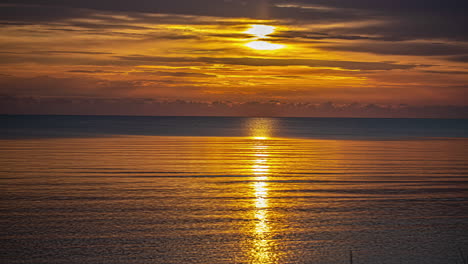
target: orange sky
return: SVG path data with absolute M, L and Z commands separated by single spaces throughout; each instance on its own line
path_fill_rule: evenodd
M 389 18 L 374 16 L 351 18 L 346 21 L 331 19 L 320 21 L 281 16 L 266 15 L 262 19 L 242 16 L 210 15 L 168 13 L 102 10 L 66 7 L 76 13 L 53 19 L 34 19 L 26 22 L 17 17 L 4 19 L 0 31 L 0 95 L 17 97 L 50 98 L 77 98 L 175 100 L 210 102 L 216 101 L 245 102 L 267 102 L 271 100 L 288 103 L 322 103 L 331 101 L 337 104 L 363 103 L 368 104 L 452 105 L 467 106 L 465 93 L 468 82 L 468 68 L 466 62 L 456 56 L 468 54 L 467 42 L 452 39 L 423 37 L 392 40 L 383 32 L 362 29 L 376 28 L 393 23 Z M 309 12 L 311 17 L 317 12 L 340 12 L 341 8 L 319 5 L 268 3 L 269 9 Z M 4 7 L 21 9 L 30 8 L 26 5 L 3 4 Z

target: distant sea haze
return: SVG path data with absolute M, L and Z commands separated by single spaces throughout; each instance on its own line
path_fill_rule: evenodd
M 5 115 L 0 117 L 1 126 L 0 131 L 0 138 L 63 137 L 82 137 L 120 135 L 187 136 L 242 137 L 251 137 L 260 127 L 269 137 L 298 138 L 345 139 L 412 139 L 435 138 L 463 138 L 468 137 L 468 119 L 411 119 L 351 118 L 264 118 L 230 117 L 169 117 L 129 116 L 79 116 Z
M 0 116 L 0 263 L 61 263 L 65 264 L 98 263 L 296 263 L 337 264 L 350 263 L 351 251 L 354 263 L 365 264 L 384 263 L 439 264 L 462 263 L 468 251 L 468 121 L 463 119 L 383 119 L 184 117 L 65 116 Z

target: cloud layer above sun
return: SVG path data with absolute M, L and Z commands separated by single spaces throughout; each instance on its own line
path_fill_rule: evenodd
M 373 105 L 383 108 L 393 108 L 403 104 L 417 107 L 442 105 L 460 107 L 468 105 L 465 94 L 468 88 L 468 34 L 466 26 L 468 20 L 464 12 L 468 6 L 460 1 L 419 1 L 332 0 L 298 1 L 183 0 L 163 1 L 136 0 L 116 3 L 112 1 L 0 1 L 0 95 L 4 98 L 15 98 L 17 104 L 2 112 L 22 112 L 20 100 L 75 100 L 78 104 L 84 100 L 97 100 L 102 108 L 97 107 L 96 113 L 108 106 L 105 100 L 167 102 L 171 101 L 198 102 L 209 105 L 216 101 L 228 105 L 244 106 L 249 102 L 291 104 L 322 104 L 330 101 L 338 105 Z M 161 114 L 155 109 L 140 114 Z M 53 112 L 61 113 L 60 107 L 55 107 Z

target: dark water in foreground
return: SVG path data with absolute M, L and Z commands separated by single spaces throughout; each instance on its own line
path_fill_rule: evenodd
M 392 263 L 433 264 L 460 263 L 458 248 L 468 254 L 468 139 L 467 120 L 396 119 L 212 118 L 168 117 L 65 117 L 2 116 L 0 134 L 0 263 L 349 263 L 349 251 L 354 250 L 354 263 Z

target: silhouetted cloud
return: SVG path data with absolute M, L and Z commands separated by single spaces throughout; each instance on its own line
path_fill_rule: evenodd
M 459 62 L 468 63 L 468 55 L 464 55 L 460 56 L 456 56 L 448 57 L 447 59 L 450 61 Z
M 126 60 L 144 62 L 148 63 L 153 62 L 197 62 L 215 64 L 246 65 L 244 66 L 297 66 L 320 67 L 335 67 L 354 70 L 369 70 L 367 71 L 380 70 L 409 69 L 417 67 L 417 65 L 401 64 L 386 62 L 370 62 L 348 61 L 319 60 L 307 59 L 269 59 L 249 57 L 229 58 L 200 57 L 196 58 L 168 57 L 145 56 L 141 55 L 134 55 L 132 56 L 118 56 L 121 60 Z
M 349 22 L 349 13 L 356 13 L 360 14 L 361 18 L 356 20 L 362 20 L 366 19 L 381 22 L 351 26 L 344 24 L 340 29 L 339 25 L 331 30 L 335 33 L 362 35 L 377 35 L 388 39 L 399 40 L 403 40 L 426 39 L 430 40 L 437 39 L 468 40 L 468 33 L 467 29 L 464 25 L 468 24 L 468 19 L 465 14 L 465 11 L 468 7 L 468 3 L 456 0 L 418 0 L 406 1 L 402 0 L 390 1 L 360 0 L 355 1 L 339 0 L 303 0 L 301 1 L 294 1 L 297 11 L 305 12 L 311 17 L 320 16 L 320 12 L 326 11 L 339 13 L 343 15 L 341 22 Z M 321 7 L 327 9 L 304 9 L 311 5 Z M 286 5 L 290 2 L 287 1 L 277 1 Z
M 123 73 L 125 72 L 114 71 L 98 70 L 70 70 L 66 72 L 75 73 L 88 73 L 93 74 L 110 73 L 112 74 L 117 73 Z
M 362 52 L 378 54 L 393 55 L 402 55 L 425 56 L 440 56 L 464 54 L 468 54 L 468 45 L 458 45 L 443 43 L 415 42 L 391 42 L 393 43 L 385 42 L 366 42 L 368 43 L 345 44 L 323 45 L 319 45 L 320 48 L 328 50 Z
M 176 100 L 172 101 L 143 98 L 69 98 L 20 97 L 3 95 L 0 99 L 0 114 L 76 114 L 83 115 L 90 114 L 113 115 L 194 116 L 279 116 L 306 117 L 386 117 L 453 118 L 468 118 L 468 106 L 452 106 L 448 105 L 430 106 L 363 104 L 356 103 L 336 104 L 331 102 L 317 103 L 292 103 L 277 101 L 260 102 L 256 101 L 245 102 L 217 101 L 207 102 Z
M 344 0 L 305 0 L 292 2 L 276 0 L 223 1 L 215 0 L 200 0 L 195 2 L 191 0 L 156 1 L 136 0 L 130 2 L 120 1 L 117 5 L 114 1 L 108 0 L 93 1 L 89 0 L 73 1 L 3 0 L 0 15 L 1 20 L 11 22 L 23 21 L 30 22 L 54 22 L 74 18 L 92 17 L 97 12 L 108 13 L 107 19 L 112 19 L 112 14 L 126 13 L 133 18 L 145 18 L 139 13 L 150 13 L 201 16 L 236 17 L 303 20 L 312 23 L 319 23 L 369 21 L 382 21 L 376 24 L 364 24 L 352 27 L 334 28 L 333 31 L 350 35 L 373 35 L 377 34 L 387 38 L 396 40 L 415 39 L 441 39 L 468 40 L 467 28 L 463 25 L 468 24 L 468 19 L 465 14 L 468 4 L 458 0 L 419 0 L 405 1 L 401 0 L 391 1 L 358 0 L 354 1 Z M 101 26 L 112 26 L 120 19 L 114 18 L 113 23 Z M 165 19 L 159 16 L 160 23 L 164 23 Z M 192 23 L 187 18 L 185 23 Z M 99 28 L 102 23 L 94 25 Z
M 427 71 L 422 71 L 428 73 L 442 74 L 446 74 L 463 75 L 467 75 L 468 77 L 468 71 L 443 71 L 429 70 L 425 70 Z
M 271 37 L 276 40 L 284 41 L 291 40 L 301 41 L 306 40 L 313 40 L 317 44 L 316 40 L 368 40 L 375 39 L 379 40 L 382 38 L 356 35 L 335 35 L 327 33 L 321 32 L 296 31 L 282 31 L 280 32 L 269 35 Z
M 203 78 L 210 78 L 217 77 L 216 75 L 212 74 L 208 74 L 192 72 L 184 72 L 176 71 L 172 72 L 166 71 L 142 71 L 138 72 L 135 72 L 129 73 L 134 75 L 153 76 L 151 75 L 159 76 L 180 77 Z

